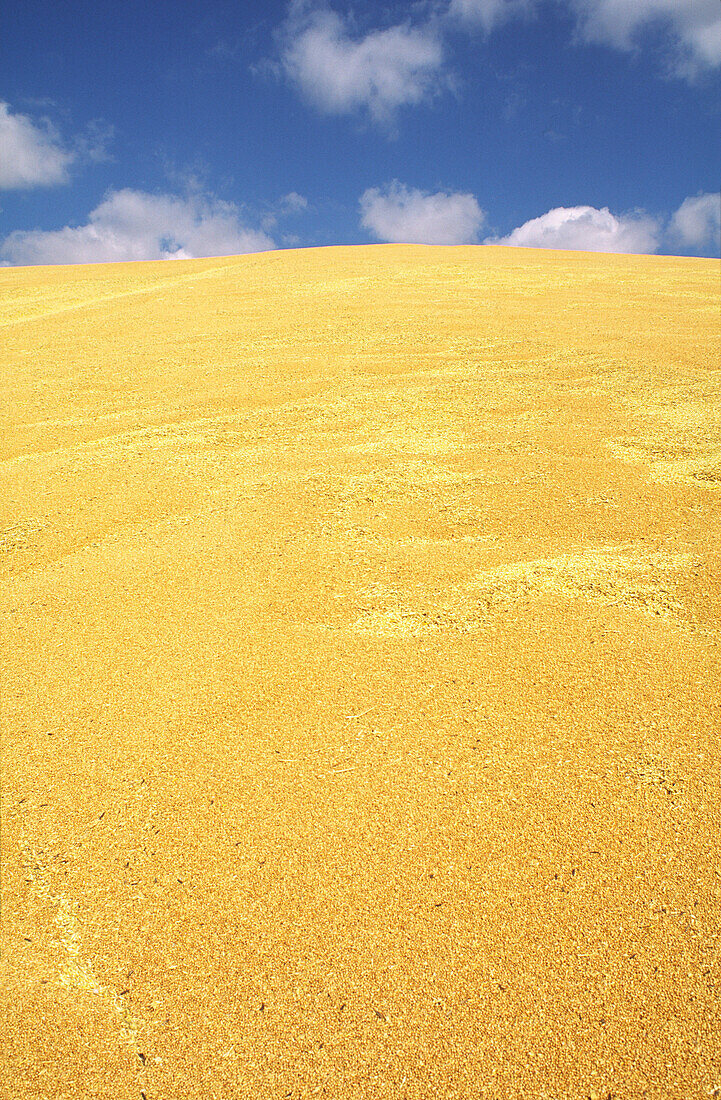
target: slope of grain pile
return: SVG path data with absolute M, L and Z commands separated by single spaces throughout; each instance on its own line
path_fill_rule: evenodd
M 383 246 L 308 250 L 185 262 L 0 270 L 4 436 L 2 444 L 3 843 L 5 1052 L 3 1095 L 24 1100 L 221 1100 L 324 1096 L 334 1100 L 461 1098 L 692 1098 L 721 1094 L 718 1018 L 721 454 L 717 266 L 713 261 L 489 248 Z

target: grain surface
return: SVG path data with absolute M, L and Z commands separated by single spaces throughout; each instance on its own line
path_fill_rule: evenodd
M 705 260 L 485 248 L 370 247 L 301 250 L 212 260 L 0 270 L 0 315 L 3 421 L 0 510 L 3 634 L 3 1096 L 19 1100 L 230 1100 L 234 1098 L 654 1100 L 721 1096 L 719 1029 L 720 835 L 721 444 L 718 264 Z

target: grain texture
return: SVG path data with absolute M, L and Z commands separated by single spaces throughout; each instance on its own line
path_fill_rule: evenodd
M 718 264 L 704 260 L 487 248 L 379 246 L 304 250 L 198 261 L 0 270 L 3 400 L 0 518 L 3 631 L 3 906 L 4 1096 L 19 1100 L 231 1100 L 237 1098 L 675 1100 L 721 1095 L 719 1030 L 720 836 L 721 443 Z

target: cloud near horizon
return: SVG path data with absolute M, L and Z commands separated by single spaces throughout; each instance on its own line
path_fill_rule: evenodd
M 669 220 L 640 211 L 616 215 L 606 207 L 600 209 L 590 206 L 558 207 L 527 221 L 504 236 L 487 236 L 482 243 L 488 245 L 639 254 L 653 254 L 662 246 L 677 243 L 696 252 L 719 245 L 721 216 L 721 195 L 708 193 L 687 198 Z M 382 188 L 368 188 L 360 197 L 361 225 L 377 239 L 387 243 L 420 243 L 440 245 L 476 244 L 486 215 L 473 194 L 440 192 L 433 194 L 410 188 L 396 180 Z
M 21 266 L 143 260 L 159 260 L 232 255 L 276 249 L 277 244 L 265 231 L 244 225 L 238 206 L 200 192 L 154 195 L 129 188 L 109 193 L 81 226 L 48 231 L 15 231 L 0 242 L 0 266 Z M 638 211 L 617 216 L 608 209 L 585 206 L 555 208 L 520 225 L 504 236 L 487 236 L 482 243 L 492 245 L 624 253 L 655 253 L 661 245 L 683 248 L 685 254 L 721 247 L 721 195 L 709 193 L 688 197 L 668 220 Z M 439 245 L 477 245 L 486 217 L 474 194 L 457 192 L 425 192 L 394 181 L 382 188 L 368 188 L 360 197 L 361 224 L 377 241 Z M 293 191 L 279 200 L 281 209 L 304 210 L 304 198 Z M 283 244 L 298 245 L 298 238 L 282 237 Z
M 557 207 L 540 216 L 529 220 L 504 237 L 488 237 L 483 243 L 524 247 L 629 253 L 654 253 L 659 247 L 662 229 L 658 220 L 641 212 L 616 216 L 606 207 L 599 209 L 590 206 Z
M 239 207 L 209 195 L 193 194 L 186 197 L 170 194 L 154 195 L 128 188 L 112 192 L 90 213 L 87 224 L 50 231 L 15 231 L 0 244 L 0 260 L 5 265 L 68 264 L 121 261 L 178 259 L 241 254 L 276 248 L 275 242 L 264 232 L 248 228 L 241 223 Z
M 375 122 L 389 126 L 400 107 L 419 104 L 438 92 L 443 82 L 441 75 L 444 59 L 443 46 L 432 24 L 414 27 L 406 23 L 371 32 L 361 37 L 354 37 L 349 21 L 325 5 L 316 6 L 297 0 L 291 6 L 283 31 L 282 67 L 286 75 L 298 88 L 306 99 L 321 111 L 330 114 L 347 114 L 365 110 Z
M 485 216 L 473 194 L 440 192 L 432 194 L 407 187 L 395 180 L 383 189 L 373 188 L 367 189 L 360 198 L 361 224 L 379 240 L 388 243 L 412 243 L 452 245 L 476 244 Z
M 28 115 L 13 113 L 8 102 L 0 101 L 0 189 L 10 190 L 61 185 L 70 182 L 69 169 L 78 154 L 64 146 L 59 136 L 49 122 L 35 123 Z
M 677 243 L 683 247 L 699 250 L 711 248 L 721 249 L 721 194 L 717 193 L 706 193 L 686 198 L 670 220 L 668 235 L 672 243 Z

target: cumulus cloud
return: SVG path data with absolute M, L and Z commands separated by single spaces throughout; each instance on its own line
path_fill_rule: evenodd
M 528 13 L 532 8 L 534 0 L 451 0 L 448 11 L 449 17 L 462 23 L 478 26 L 488 33 L 499 23 L 509 18 Z
M 378 239 L 385 242 L 421 243 L 439 245 L 475 244 L 485 216 L 473 194 L 440 192 L 432 194 L 415 189 L 410 189 L 395 180 L 383 190 L 375 188 L 365 190 L 360 200 L 362 226 L 367 229 Z
M 671 243 L 699 251 L 721 248 L 721 196 L 718 192 L 701 194 L 686 199 L 672 217 L 669 226 L 668 235 Z
M 721 64 L 721 4 L 716 0 L 568 0 L 578 17 L 581 34 L 588 41 L 603 43 L 628 50 L 637 44 L 640 31 L 651 26 L 665 26 L 675 38 L 679 48 L 675 68 L 681 75 L 692 75 L 704 68 L 711 68 Z
M 286 74 L 312 104 L 325 113 L 344 114 L 366 109 L 375 121 L 387 125 L 401 106 L 418 104 L 438 91 L 442 83 L 443 49 L 440 39 L 431 25 L 416 27 L 405 24 L 371 32 L 362 37 L 353 37 L 347 20 L 326 6 L 315 7 L 301 0 L 292 3 L 283 36 L 282 66 Z
M 36 123 L 27 115 L 12 112 L 8 103 L 0 100 L 0 189 L 22 189 L 68 183 L 68 171 L 76 156 L 74 152 L 65 148 L 58 135 L 49 123 Z
M 569 208 L 559 207 L 526 222 L 506 236 L 499 238 L 487 238 L 484 243 L 525 247 L 629 253 L 654 253 L 660 245 L 661 227 L 656 219 L 641 213 L 616 216 L 606 207 L 599 209 L 589 206 L 579 206 Z
M 92 211 L 85 225 L 50 231 L 15 231 L 0 244 L 0 258 L 7 265 L 64 264 L 115 261 L 173 259 L 238 254 L 272 249 L 276 245 L 264 232 L 247 228 L 241 223 L 239 209 L 233 204 L 197 193 L 184 197 L 176 195 L 153 195 L 129 188 L 109 193 L 103 202 Z
M 478 28 L 487 33 L 505 21 L 530 15 L 542 8 L 543 0 L 447 0 L 414 7 L 417 12 L 432 11 L 426 22 L 407 22 L 361 35 L 354 33 L 352 22 L 334 11 L 325 0 L 291 0 L 288 16 L 280 32 L 281 58 L 279 68 L 313 106 L 329 115 L 367 111 L 373 120 L 387 127 L 392 124 L 399 107 L 419 105 L 453 83 L 453 76 L 447 71 L 444 40 L 453 28 Z M 555 0 L 575 18 L 579 39 L 630 51 L 642 43 L 643 32 L 661 28 L 671 37 L 670 71 L 687 79 L 721 65 L 721 3 L 717 0 Z

